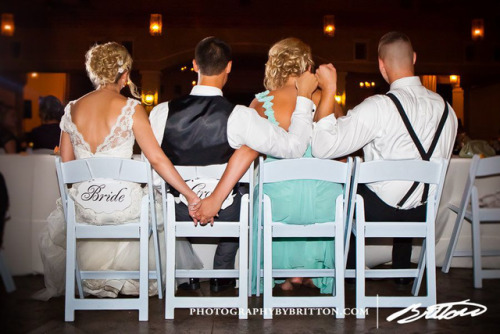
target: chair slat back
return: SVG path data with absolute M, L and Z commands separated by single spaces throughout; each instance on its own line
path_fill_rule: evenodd
M 148 163 L 141 161 L 137 161 L 129 159 L 111 158 L 92 158 L 75 160 L 63 163 L 57 157 L 56 164 L 60 164 L 60 171 L 61 175 L 59 176 L 64 184 L 82 182 L 100 178 L 141 183 L 148 183 L 150 170 Z
M 490 176 L 498 174 L 500 174 L 500 156 L 496 156 L 492 157 L 479 159 L 479 155 L 478 158 L 479 161 L 476 173 L 476 176 L 481 177 Z M 474 158 L 477 156 L 475 154 Z
M 225 171 L 227 164 L 216 164 L 218 165 L 196 166 L 174 166 L 184 180 L 192 180 L 206 178 L 220 179 Z M 253 162 L 250 167 L 240 179 L 239 183 L 250 183 L 251 179 L 253 179 Z
M 264 164 L 261 157 L 260 170 L 260 179 L 264 183 L 270 183 L 294 180 L 316 180 L 346 184 L 346 180 L 349 180 L 351 169 L 351 163 L 344 163 L 332 160 L 325 160 L 313 158 L 287 159 L 273 161 Z
M 438 208 L 444 183 L 444 180 L 449 161 L 444 159 L 438 159 L 430 161 L 417 160 L 379 161 L 361 162 L 361 158 L 356 158 L 355 165 L 354 179 L 352 191 L 357 193 L 357 185 L 382 181 L 412 181 L 429 184 L 436 189 L 433 199 L 427 201 L 433 203 L 434 208 Z
M 357 183 L 369 183 L 383 181 L 414 181 L 422 183 L 435 184 L 439 184 L 442 173 L 443 161 L 403 160 L 376 160 L 378 161 L 373 161 L 358 163 L 357 178 Z

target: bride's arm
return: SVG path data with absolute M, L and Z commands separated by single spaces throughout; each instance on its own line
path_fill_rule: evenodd
M 138 105 L 133 117 L 133 132 L 138 143 L 144 154 L 153 167 L 164 180 L 186 197 L 190 206 L 190 210 L 199 204 L 200 200 L 196 194 L 188 187 L 171 162 L 160 147 L 154 135 L 144 108 L 142 106 Z
M 69 134 L 64 131 L 61 131 L 60 144 L 59 143 L 60 151 L 60 155 L 63 163 L 64 162 L 70 161 L 75 159 L 75 157 Z

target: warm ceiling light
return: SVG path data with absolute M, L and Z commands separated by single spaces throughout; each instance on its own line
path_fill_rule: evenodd
M 374 87 L 375 86 L 375 82 L 371 82 L 371 86 Z
M 450 82 L 452 83 L 456 83 L 458 80 L 458 76 L 456 75 L 450 75 Z
M 364 87 L 364 83 L 362 82 L 360 82 L 359 85 L 362 89 Z
M 195 86 L 196 85 L 196 81 L 192 81 L 192 85 Z
M 335 33 L 335 26 L 334 19 L 334 15 L 325 15 L 323 18 L 323 31 L 326 36 L 333 37 Z
M 160 14 L 151 14 L 150 17 L 150 28 L 149 26 L 150 35 L 154 36 L 158 36 L 162 35 L 162 15 Z
M 37 78 L 38 77 L 38 73 L 36 72 L 32 72 L 31 75 L 32 78 Z
M 13 36 L 14 34 L 15 27 L 14 22 L 14 14 L 5 13 L 1 15 L 1 34 L 5 36 Z
M 472 38 L 474 40 L 479 40 L 484 38 L 484 20 L 482 19 L 473 19 L 472 22 L 471 28 Z

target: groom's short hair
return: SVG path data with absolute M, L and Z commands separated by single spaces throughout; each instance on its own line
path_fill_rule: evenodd
M 208 37 L 200 41 L 197 45 L 195 51 L 195 60 L 199 68 L 201 74 L 211 76 L 220 74 L 224 70 L 231 59 L 231 49 L 229 45 L 222 40 L 212 36 L 213 37 Z
M 408 36 L 401 32 L 393 31 L 387 33 L 381 37 L 378 46 L 378 54 L 379 58 L 384 59 L 386 50 L 386 46 L 396 43 L 401 43 L 405 44 L 405 48 L 409 58 L 413 58 L 413 50 L 411 42 Z

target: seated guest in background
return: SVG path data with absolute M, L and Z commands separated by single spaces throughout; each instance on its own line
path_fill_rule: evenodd
M 96 90 L 68 104 L 60 124 L 62 131 L 60 149 L 62 162 L 97 157 L 112 157 L 126 159 L 132 158 L 134 144 L 136 140 L 147 158 L 155 170 L 187 199 L 190 210 L 195 211 L 200 205 L 200 199 L 186 184 L 170 161 L 163 152 L 155 139 L 145 111 L 138 100 L 127 98 L 119 93 L 127 84 L 133 96 L 140 97 L 135 86 L 129 79 L 132 63 L 132 58 L 125 47 L 115 42 L 110 42 L 94 46 L 86 53 L 86 70 Z M 47 219 L 48 223 L 40 238 L 40 251 L 44 267 L 45 289 L 36 293 L 34 298 L 44 300 L 63 294 L 65 287 L 66 231 L 65 219 L 60 199 L 57 206 Z M 87 240 L 77 242 L 77 259 L 80 270 L 139 270 L 139 241 L 101 241 Z M 139 184 L 121 182 L 129 191 L 130 204 L 123 209 L 108 213 L 78 204 L 78 184 L 74 184 L 69 193 L 75 200 L 76 204 L 76 219 L 92 225 L 121 224 L 137 219 L 140 215 L 141 199 L 147 191 Z M 100 297 L 116 297 L 120 294 L 137 295 L 139 291 L 139 284 L 137 280 L 129 279 L 95 279 L 82 281 L 84 292 Z M 182 250 L 182 259 L 189 263 L 201 263 L 193 252 L 188 241 L 178 239 L 178 248 Z M 156 280 L 149 286 L 149 295 L 157 292 Z M 149 268 L 154 268 L 154 256 L 150 256 Z M 160 243 L 165 239 L 160 237 Z
M 4 153 L 9 154 L 17 153 L 18 149 L 17 148 L 18 144 L 16 136 L 12 132 L 9 128 L 12 126 L 9 123 L 9 119 L 13 112 L 13 108 L 2 103 L 0 103 L 0 153 Z
M 315 125 L 312 142 L 312 152 L 315 157 L 324 158 L 334 158 L 344 156 L 363 148 L 365 161 L 384 160 L 424 159 L 417 148 L 420 144 L 431 159 L 436 158 L 450 158 L 457 129 L 457 118 L 452 108 L 437 94 L 425 88 L 421 83 L 419 77 L 414 75 L 414 67 L 416 56 L 409 38 L 405 34 L 398 32 L 389 32 L 382 37 L 378 45 L 379 69 L 383 77 L 390 85 L 389 95 L 376 95 L 368 98 L 347 113 L 345 117 L 337 118 L 334 114 L 323 113 L 321 109 L 318 115 L 319 122 Z M 425 221 L 425 204 L 426 198 L 423 184 L 419 184 L 416 189 L 410 189 L 413 183 L 406 181 L 378 182 L 377 183 L 359 187 L 358 192 L 364 197 L 366 221 Z M 392 265 L 394 269 L 410 268 L 412 238 L 395 238 L 392 255 Z M 351 269 L 355 262 L 353 242 L 351 244 L 348 265 Z M 406 278 L 396 280 L 398 284 L 407 284 L 411 281 Z M 418 142 L 414 142 L 408 131 L 415 131 Z M 432 152 L 430 148 L 434 138 L 438 141 Z M 406 125 L 403 117 L 410 119 Z M 431 189 L 430 196 L 435 189 Z M 333 74 L 335 69 L 331 68 Z
M 48 149 L 53 150 L 59 143 L 61 132 L 59 125 L 60 120 L 64 113 L 64 109 L 61 103 L 57 97 L 50 95 L 39 98 L 39 114 L 42 124 L 42 125 L 33 129 L 26 137 L 28 143 L 33 143 L 33 149 Z
M 239 179 L 258 155 L 257 151 L 279 157 L 301 157 L 306 149 L 312 132 L 312 102 L 307 98 L 294 96 L 297 103 L 288 132 L 260 117 L 255 110 L 239 105 L 234 105 L 222 96 L 222 89 L 226 83 L 232 66 L 230 46 L 218 38 L 208 37 L 199 42 L 195 50 L 194 69 L 198 74 L 198 84 L 194 86 L 190 94 L 159 105 L 152 110 L 150 118 L 156 138 L 167 155 L 175 165 L 204 165 L 229 163 L 224 175 L 211 196 L 203 201 L 199 212 L 201 224 L 214 221 L 209 218 L 217 214 L 221 221 L 239 221 L 240 199 L 241 195 L 236 187 L 233 203 L 224 210 L 220 210 L 222 204 Z M 233 269 L 239 241 L 231 238 L 221 240 L 218 245 L 214 259 L 214 269 Z M 314 76 L 308 75 L 298 80 L 299 95 L 310 97 L 317 85 Z M 234 279 L 211 279 L 211 291 L 220 291 L 234 286 Z M 182 203 L 177 204 L 176 214 L 178 220 L 189 220 L 186 208 Z M 191 279 L 189 284 L 181 285 L 180 289 L 197 289 L 199 285 L 198 279 Z
M 288 131 L 288 129 L 297 98 L 297 92 L 295 85 L 297 78 L 314 66 L 310 47 L 299 39 L 293 38 L 288 38 L 278 42 L 271 47 L 265 69 L 264 87 L 268 90 L 258 94 L 250 106 L 256 109 L 262 117 Z M 271 198 L 273 221 L 282 222 L 290 224 L 312 224 L 335 220 L 335 201 L 338 195 L 343 191 L 341 185 L 323 181 L 305 180 L 295 180 L 270 184 L 265 184 L 263 191 Z M 325 240 L 302 238 L 281 238 L 273 241 L 273 269 L 320 269 L 334 269 L 334 243 L 332 239 Z M 320 88 L 311 97 L 320 110 L 327 109 L 329 113 L 335 109 L 336 80 L 330 71 L 324 71 L 323 64 L 316 73 Z M 292 290 L 294 285 L 302 284 L 320 289 L 321 293 L 333 293 L 333 278 L 329 277 L 317 278 L 306 278 L 298 277 L 286 279 L 281 286 L 282 290 Z M 261 284 L 256 266 L 252 270 L 252 288 L 255 292 L 257 284 Z M 254 236 L 258 235 L 257 214 L 254 217 Z M 253 241 L 254 258 L 257 258 L 257 237 Z M 312 157 L 310 145 L 302 157 Z M 276 157 L 268 155 L 264 162 L 275 161 Z M 258 213 L 256 207 L 253 212 Z M 337 112 L 341 111 L 339 106 Z

